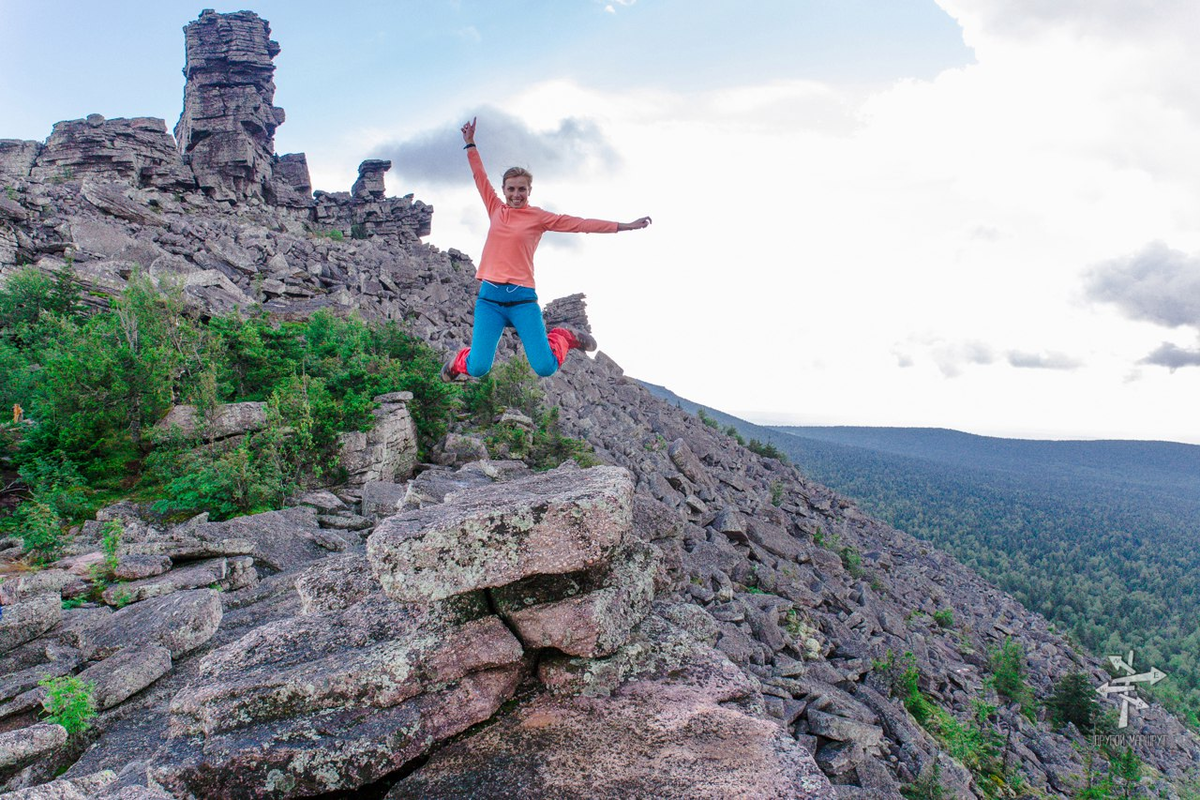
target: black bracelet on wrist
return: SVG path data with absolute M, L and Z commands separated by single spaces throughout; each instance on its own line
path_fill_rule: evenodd
M 467 149 L 476 147 L 477 146 L 473 143 L 469 143 L 465 145 L 464 144 L 463 150 Z

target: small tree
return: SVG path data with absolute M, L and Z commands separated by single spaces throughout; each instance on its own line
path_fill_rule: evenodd
M 1055 684 L 1053 693 L 1046 703 L 1053 724 L 1058 727 L 1071 723 L 1082 732 L 1089 733 L 1093 731 L 1101 712 L 1096 693 L 1087 675 L 1077 672 L 1066 675 Z
M 1023 714 L 1032 721 L 1034 717 L 1034 703 L 1031 690 L 1025 680 L 1025 657 L 1021 644 L 1007 636 L 1004 642 L 999 648 L 991 651 L 990 658 L 992 673 L 990 684 L 1000 696 L 1018 704 Z
M 94 684 L 83 681 L 74 675 L 60 677 L 45 677 L 38 685 L 46 689 L 46 697 L 42 705 L 48 716 L 48 721 L 63 726 L 70 735 L 87 729 L 90 725 L 90 719 L 97 715 L 93 696 Z

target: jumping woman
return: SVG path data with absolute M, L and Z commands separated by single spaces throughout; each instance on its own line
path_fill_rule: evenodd
M 490 183 L 474 141 L 477 120 L 473 119 L 460 128 L 474 179 L 489 216 L 490 224 L 476 276 L 481 281 L 476 303 L 471 347 L 462 348 L 443 368 L 442 375 L 445 380 L 484 376 L 490 371 L 501 335 L 506 325 L 514 327 L 524 347 L 529 363 L 540 377 L 554 375 L 571 349 L 590 351 L 597 349 L 595 339 L 586 332 L 554 327 L 547 333 L 535 289 L 533 256 L 543 234 L 548 231 L 559 232 L 610 233 L 646 228 L 652 221 L 648 216 L 622 223 L 555 214 L 530 205 L 532 174 L 525 169 L 514 167 L 504 173 L 502 186 L 504 200 L 497 195 Z

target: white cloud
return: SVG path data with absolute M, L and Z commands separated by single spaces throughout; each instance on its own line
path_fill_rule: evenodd
M 1150 243 L 1135 253 L 1097 264 L 1087 275 L 1086 290 L 1089 297 L 1096 301 L 1113 303 L 1129 317 L 1171 327 L 1190 325 L 1200 327 L 1200 255 L 1190 255 L 1170 248 L 1160 241 Z

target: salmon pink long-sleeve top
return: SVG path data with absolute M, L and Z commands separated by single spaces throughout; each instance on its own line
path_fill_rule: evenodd
M 512 208 L 501 199 L 492 187 L 476 147 L 469 147 L 467 152 L 475 183 L 487 209 L 490 221 L 490 227 L 480 259 L 476 278 L 494 283 L 506 283 L 535 288 L 533 256 L 544 232 L 616 233 L 618 228 L 617 222 L 555 214 L 537 207 Z

